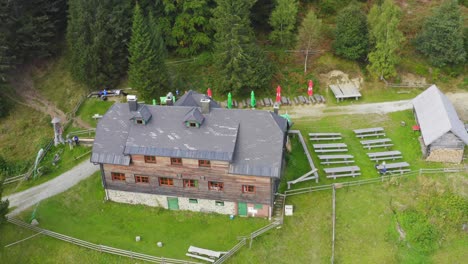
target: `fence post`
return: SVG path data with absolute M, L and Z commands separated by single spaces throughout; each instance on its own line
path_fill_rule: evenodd
M 251 248 L 253 240 L 253 235 L 251 232 L 250 236 L 249 249 Z
M 419 171 L 419 175 L 420 177 L 422 173 L 422 169 L 420 167 Z

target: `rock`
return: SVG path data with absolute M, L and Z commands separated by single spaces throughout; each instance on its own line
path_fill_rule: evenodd
M 138 242 L 142 239 L 141 238 L 140 236 L 136 236 L 135 241 Z
M 157 246 L 160 247 L 164 246 L 163 245 L 163 243 L 161 242 L 157 242 Z
M 39 222 L 35 219 L 34 218 L 31 222 L 31 225 L 36 226 L 40 225 L 39 224 Z

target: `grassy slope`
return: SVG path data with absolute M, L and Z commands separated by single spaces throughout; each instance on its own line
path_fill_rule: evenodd
M 240 235 L 246 235 L 268 223 L 264 219 L 250 218 L 238 218 L 231 220 L 225 215 L 198 213 L 186 211 L 171 211 L 160 208 L 153 208 L 145 206 L 122 204 L 104 201 L 104 193 L 100 181 L 99 172 L 67 192 L 41 202 L 36 213 L 38 220 L 42 227 L 61 233 L 96 243 L 153 255 L 176 258 L 184 258 L 187 249 L 191 245 L 223 251 L 227 250 L 237 243 L 236 238 Z M 31 215 L 31 211 L 23 213 L 23 218 L 27 220 Z M 162 241 L 166 245 L 162 248 L 156 247 L 157 241 Z M 137 235 L 142 236 L 142 241 L 138 243 L 134 242 Z
M 33 73 L 33 77 L 34 85 L 39 92 L 46 98 L 54 104 L 65 113 L 71 112 L 83 96 L 87 94 L 88 90 L 85 86 L 73 81 L 67 66 L 66 56 L 62 56 L 56 59 L 53 59 L 42 68 L 36 68 Z
M 0 153 L 4 158 L 11 162 L 33 162 L 33 161 L 38 150 L 42 147 L 45 140 L 53 136 L 53 130 L 50 121 L 50 117 L 47 116 L 23 105 L 15 104 L 7 117 L 0 119 Z
M 106 113 L 106 112 L 114 102 L 114 101 L 109 100 L 107 101 L 103 101 L 96 98 L 90 98 L 85 101 L 82 105 L 77 113 L 77 116 L 81 118 L 84 121 L 89 124 L 93 127 L 96 127 L 97 124 L 97 120 L 92 118 L 94 114 L 98 114 L 102 115 Z

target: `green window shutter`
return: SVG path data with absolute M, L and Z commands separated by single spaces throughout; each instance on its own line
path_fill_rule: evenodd
M 263 205 L 261 204 L 255 204 L 254 207 L 256 209 L 263 209 Z

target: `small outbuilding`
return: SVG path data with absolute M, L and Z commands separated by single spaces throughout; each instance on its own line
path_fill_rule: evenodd
M 468 134 L 464 124 L 459 118 L 454 107 L 448 98 L 434 84 L 429 88 L 412 100 L 415 116 L 422 135 L 421 140 L 422 147 L 427 161 L 446 162 L 460 163 L 463 158 L 464 149 L 468 142 Z

